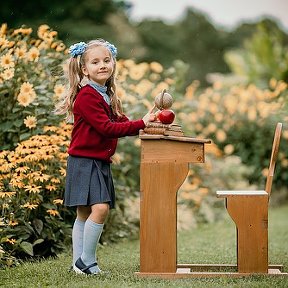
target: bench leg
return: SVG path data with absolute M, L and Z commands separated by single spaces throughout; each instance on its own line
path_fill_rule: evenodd
M 237 228 L 237 260 L 238 272 L 245 273 L 268 273 L 268 196 L 242 196 L 235 196 L 226 198 L 226 207 L 229 214 L 235 223 Z

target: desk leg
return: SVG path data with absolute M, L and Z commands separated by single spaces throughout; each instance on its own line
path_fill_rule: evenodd
M 141 190 L 140 213 L 140 272 L 170 272 L 175 273 L 177 268 L 177 191 L 187 176 L 189 170 L 188 163 L 181 164 L 171 163 L 141 163 Z

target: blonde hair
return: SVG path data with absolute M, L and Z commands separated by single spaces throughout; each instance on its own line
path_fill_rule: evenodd
M 82 88 L 83 82 L 85 76 L 82 71 L 82 68 L 85 63 L 87 53 L 92 49 L 99 46 L 102 46 L 107 48 L 112 58 L 114 63 L 113 68 L 113 72 L 110 78 L 106 82 L 105 86 L 107 87 L 107 95 L 110 97 L 112 110 L 114 114 L 119 116 L 123 114 L 121 102 L 116 93 L 116 81 L 115 77 L 116 69 L 116 60 L 107 46 L 107 42 L 102 39 L 96 39 L 88 42 L 85 50 L 81 56 L 71 57 L 68 61 L 68 69 L 67 73 L 68 83 L 69 84 L 67 93 L 64 96 L 56 106 L 55 110 L 55 114 L 59 114 L 61 115 L 66 114 L 66 120 L 68 121 L 73 118 L 73 106 L 77 95 L 80 89 Z

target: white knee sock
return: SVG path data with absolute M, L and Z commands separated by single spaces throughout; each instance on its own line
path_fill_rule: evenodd
M 83 251 L 83 237 L 85 221 L 82 221 L 76 218 L 76 219 L 73 226 L 72 234 L 72 238 L 73 256 L 73 266 L 76 261 L 81 255 Z
M 94 222 L 89 219 L 87 219 L 85 223 L 84 231 L 83 246 L 83 251 L 81 257 L 82 261 L 87 265 L 97 262 L 97 258 L 96 253 L 97 245 L 99 241 L 100 237 L 102 233 L 104 224 L 99 224 Z M 98 265 L 94 267 L 89 268 L 91 272 L 99 272 L 100 270 L 98 266 Z

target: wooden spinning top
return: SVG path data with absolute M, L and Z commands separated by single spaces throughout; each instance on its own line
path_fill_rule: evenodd
M 168 109 L 172 106 L 173 102 L 173 100 L 172 96 L 168 93 L 167 94 L 166 90 L 165 88 L 162 92 L 155 97 L 155 105 L 159 110 Z

